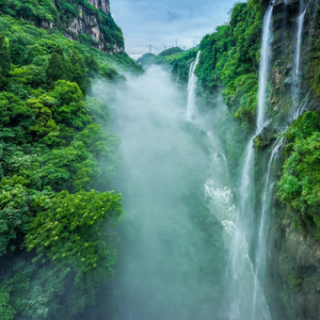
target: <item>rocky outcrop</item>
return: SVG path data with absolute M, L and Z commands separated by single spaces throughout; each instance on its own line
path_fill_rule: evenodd
M 124 51 L 124 47 L 122 33 L 120 29 L 114 22 L 111 16 L 109 0 L 88 0 L 87 4 L 81 0 L 77 6 L 78 14 L 75 16 L 68 19 L 62 19 L 64 22 L 58 20 L 54 22 L 50 22 L 43 20 L 38 23 L 40 28 L 50 29 L 59 26 L 59 29 L 63 28 L 65 36 L 74 41 L 81 41 L 84 35 L 86 37 L 86 41 L 89 42 L 98 49 L 112 54 L 119 53 Z M 60 12 L 63 10 L 60 3 L 52 0 L 52 5 Z M 88 3 L 96 9 L 94 9 L 89 7 Z
M 80 5 L 78 6 L 79 10 L 79 15 L 72 20 L 67 27 L 67 31 L 66 35 L 76 40 L 81 36 L 81 34 L 89 35 L 93 40 L 92 44 L 96 46 L 100 50 L 105 51 L 109 53 L 118 53 L 124 51 L 124 47 L 120 45 L 116 42 L 111 43 L 106 39 L 104 34 L 101 29 L 101 20 L 103 20 L 99 15 L 99 10 L 100 10 L 112 19 L 110 11 L 110 6 L 108 0 L 89 0 L 88 2 L 97 9 L 97 12 L 94 14 L 85 7 L 86 6 Z M 114 31 L 111 29 L 110 33 Z
M 80 11 L 80 15 L 78 17 L 74 18 L 70 25 L 69 24 L 68 30 L 78 34 L 82 33 L 87 34 L 91 36 L 97 41 L 103 41 L 97 19 L 98 18 L 94 15 L 83 15 L 83 10 L 82 6 L 79 6 Z
M 105 12 L 105 13 L 110 14 L 110 5 L 108 0 L 88 0 L 89 3 L 98 9 L 100 9 Z

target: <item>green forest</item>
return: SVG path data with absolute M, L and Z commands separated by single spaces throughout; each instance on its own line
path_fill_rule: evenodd
M 110 55 L 97 50 L 86 41 L 76 42 L 70 40 L 63 35 L 65 20 L 77 14 L 71 2 L 59 1 L 59 10 L 52 8 L 51 1 L 0 1 L 0 36 L 1 176 L 0 196 L 1 200 L 0 233 L 0 318 L 4 320 L 17 318 L 23 315 L 23 319 L 66 319 L 77 318 L 85 308 L 95 303 L 95 289 L 112 274 L 117 255 L 107 227 L 116 224 L 122 213 L 121 195 L 110 190 L 110 182 L 117 172 L 121 161 L 118 149 L 120 139 L 109 131 L 108 124 L 110 115 L 108 105 L 89 94 L 92 83 L 99 79 L 114 82 L 124 81 L 116 66 L 140 73 L 141 69 L 124 53 Z M 108 28 L 109 18 L 112 32 L 106 31 L 120 45 L 124 43 L 119 29 L 110 18 L 98 12 Z M 37 28 L 40 21 L 56 22 L 57 28 L 50 30 Z M 82 5 L 93 11 L 93 7 L 84 1 Z

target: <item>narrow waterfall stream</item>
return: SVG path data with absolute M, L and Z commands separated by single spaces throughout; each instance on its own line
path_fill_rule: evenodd
M 266 176 L 261 199 L 261 206 L 262 206 L 260 214 L 261 214 L 260 223 L 258 233 L 258 243 L 256 251 L 256 258 L 255 265 L 256 273 L 254 297 L 253 304 L 255 307 L 259 288 L 264 285 L 265 277 L 267 269 L 266 267 L 267 263 L 267 247 L 271 214 L 270 210 L 271 206 L 272 196 L 274 187 L 274 183 L 271 170 L 273 162 L 277 156 L 279 151 L 282 146 L 284 142 L 283 138 L 277 140 L 272 148 L 270 158 L 268 164 Z M 254 308 L 253 318 L 251 319 L 256 319 L 256 312 Z
M 272 39 L 272 19 L 273 7 L 271 3 L 268 7 L 264 17 L 263 24 L 262 40 L 261 49 L 260 67 L 259 72 L 259 82 L 258 101 L 257 118 L 257 122 L 256 126 L 258 131 L 262 129 L 264 125 L 265 121 L 265 107 L 267 95 L 267 87 L 268 77 L 270 66 L 270 57 L 271 51 L 270 42 Z
M 187 115 L 187 119 L 190 120 L 196 115 L 196 94 L 195 89 L 196 91 L 197 78 L 196 74 L 194 72 L 198 64 L 201 52 L 202 51 L 198 51 L 195 61 L 191 63 L 189 73 L 188 90 L 188 94 Z
M 254 216 L 254 205 L 252 201 L 253 197 L 254 189 L 253 173 L 254 161 L 253 138 L 258 134 L 265 124 L 265 112 L 267 92 L 267 84 L 270 66 L 270 44 L 272 37 L 272 18 L 273 6 L 269 5 L 265 14 L 263 24 L 259 81 L 258 103 L 257 118 L 257 130 L 253 137 L 250 139 L 246 148 L 239 193 L 240 195 L 240 203 L 236 213 L 235 224 L 235 231 L 232 240 L 230 261 L 231 265 L 229 269 L 231 274 L 231 286 L 230 292 L 233 298 L 231 298 L 230 319 L 270 319 L 269 309 L 265 300 L 264 294 L 257 277 L 258 270 L 254 270 L 253 265 L 249 257 L 249 246 L 252 240 L 252 231 Z M 247 292 L 252 294 L 244 298 L 241 293 L 245 284 Z
M 297 20 L 297 28 L 296 43 L 296 47 L 294 57 L 294 65 L 292 79 L 293 84 L 292 89 L 292 98 L 294 114 L 295 119 L 301 111 L 302 106 L 299 107 L 300 101 L 300 86 L 301 80 L 300 82 L 301 56 L 302 36 L 303 32 L 304 22 L 306 12 L 306 8 L 304 8 L 304 1 L 300 0 L 299 5 L 299 16 Z

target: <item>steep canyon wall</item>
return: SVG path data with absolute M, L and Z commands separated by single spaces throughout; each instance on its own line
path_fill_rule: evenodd
M 273 319 L 320 319 L 320 294 L 319 198 L 319 115 L 320 111 L 319 98 L 319 85 L 320 65 L 319 61 L 320 15 L 318 1 L 255 1 L 235 4 L 228 24 L 217 28 L 215 33 L 205 36 L 200 46 L 201 54 L 199 65 L 196 70 L 200 84 L 198 88 L 199 97 L 205 98 L 207 106 L 214 108 L 222 89 L 222 98 L 228 107 L 229 112 L 221 123 L 220 132 L 236 188 L 239 188 L 240 170 L 246 144 L 250 136 L 256 131 L 252 144 L 255 151 L 254 175 L 256 195 L 253 200 L 255 214 L 250 237 L 252 237 L 250 253 L 252 260 L 256 261 L 259 234 L 266 184 L 268 182 L 270 208 L 268 209 L 269 223 L 263 226 L 267 235 L 265 255 L 266 263 L 266 278 L 263 285 Z M 258 101 L 260 52 L 263 17 L 269 5 L 273 5 L 272 22 L 273 37 L 269 39 L 272 49 L 269 57 L 271 65 L 268 81 L 265 104 L 266 122 L 258 129 L 256 119 Z

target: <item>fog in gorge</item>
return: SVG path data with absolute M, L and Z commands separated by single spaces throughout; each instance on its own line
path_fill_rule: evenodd
M 266 301 L 255 276 L 244 231 L 238 221 L 239 206 L 228 170 L 227 158 L 221 144 L 219 133 L 221 122 L 227 111 L 220 97 L 214 109 L 198 112 L 196 103 L 205 104 L 195 98 L 197 77 L 193 74 L 195 67 L 194 62 L 190 67 L 189 87 L 181 91 L 169 72 L 160 66 L 151 66 L 140 76 L 126 75 L 127 80 L 116 87 L 116 94 L 112 103 L 112 130 L 121 138 L 122 167 L 113 187 L 116 192 L 122 193 L 125 213 L 116 228 L 118 259 L 114 277 L 110 286 L 109 307 L 105 306 L 101 312 L 109 319 L 147 320 L 152 319 L 160 320 L 173 319 L 230 320 L 269 319 Z M 97 88 L 101 95 L 106 92 L 107 88 L 100 84 Z
M 125 213 L 119 228 L 119 257 L 113 287 L 117 305 L 123 318 L 136 320 L 149 319 L 225 319 L 225 308 L 224 293 L 225 271 L 228 255 L 223 238 L 223 227 L 214 214 L 210 212 L 206 204 L 204 184 L 210 175 L 210 155 L 205 143 L 208 137 L 204 129 L 206 124 L 202 122 L 195 124 L 186 120 L 186 102 L 185 95 L 178 91 L 168 72 L 158 67 L 150 67 L 143 76 L 136 77 L 128 75 L 126 86 L 121 86 L 117 89 L 116 102 L 113 113 L 113 129 L 121 139 L 121 149 L 123 165 L 120 176 L 115 185 L 115 191 L 123 193 Z M 223 108 L 210 117 L 211 122 L 219 119 L 225 110 Z M 223 174 L 217 178 L 223 186 L 226 176 Z

